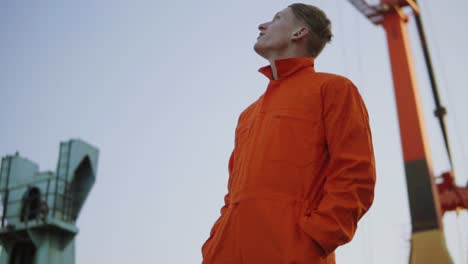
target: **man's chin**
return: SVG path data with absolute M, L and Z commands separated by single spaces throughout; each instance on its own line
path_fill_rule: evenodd
M 265 53 L 266 54 L 265 50 L 266 51 L 265 47 L 262 47 L 258 42 L 254 44 L 254 48 L 253 46 L 255 52 L 262 57 L 266 58 L 266 57 Z

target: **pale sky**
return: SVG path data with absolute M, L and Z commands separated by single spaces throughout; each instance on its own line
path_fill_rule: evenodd
M 270 19 L 293 1 L 231 1 L 209 0 L 201 1 L 107 0 L 55 1 L 51 0 L 35 1 L 1 0 L 0 8 L 0 157 L 19 151 L 21 155 L 38 163 L 41 170 L 56 170 L 59 142 L 74 138 L 81 138 L 100 149 L 97 180 L 77 222 L 80 231 L 76 239 L 76 263 L 181 263 L 201 263 L 201 246 L 208 237 L 211 226 L 219 216 L 228 181 L 227 164 L 234 140 L 234 131 L 239 113 L 264 92 L 269 81 L 256 70 L 267 63 L 251 49 L 258 34 L 257 25 Z M 367 105 L 371 122 L 378 175 L 374 205 L 361 222 L 354 240 L 337 251 L 337 263 L 407 263 L 411 228 L 404 171 L 386 40 L 383 28 L 372 24 L 345 0 L 306 1 L 321 7 L 333 22 L 334 39 L 316 61 L 316 70 L 344 75 L 357 85 Z M 442 99 L 448 110 L 448 123 L 458 185 L 465 185 L 468 180 L 468 139 L 466 69 L 468 58 L 468 37 L 466 33 L 468 3 L 463 0 L 441 1 L 420 1 Z M 449 168 L 439 128 L 432 112 L 434 107 L 413 19 L 408 24 L 428 132 L 435 176 Z M 459 264 L 468 264 L 468 213 L 448 213 L 444 218 L 447 242 L 452 258 Z

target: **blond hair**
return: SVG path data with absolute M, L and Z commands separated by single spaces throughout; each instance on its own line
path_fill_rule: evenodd
M 332 38 L 331 25 L 330 21 L 324 12 L 320 9 L 314 6 L 300 3 L 290 4 L 289 6 L 298 21 L 305 23 L 308 28 L 310 32 L 308 35 L 308 50 L 313 57 L 317 57 L 322 51 L 326 44 L 330 42 Z

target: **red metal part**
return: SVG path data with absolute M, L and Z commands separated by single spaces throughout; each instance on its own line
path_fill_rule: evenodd
M 418 6 L 415 1 L 411 0 L 383 0 L 381 1 L 383 4 L 387 4 L 389 5 L 401 7 L 410 6 L 415 10 L 418 10 Z
M 444 213 L 448 211 L 452 211 L 462 209 L 468 209 L 468 187 L 459 187 L 455 185 L 453 176 L 450 172 L 446 172 L 441 175 L 443 182 L 437 185 L 442 213 Z
M 387 34 L 387 38 L 394 83 L 397 107 L 400 126 L 400 131 L 404 160 L 409 161 L 423 159 L 429 160 L 430 159 L 424 121 L 423 119 L 422 110 L 412 57 L 405 22 L 394 12 L 385 13 L 385 20 L 383 24 Z

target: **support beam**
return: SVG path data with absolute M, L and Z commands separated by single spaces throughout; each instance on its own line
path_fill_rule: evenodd
M 401 16 L 401 7 L 393 6 L 393 10 L 386 12 L 382 23 L 386 31 L 394 84 L 404 160 L 412 224 L 412 247 L 410 263 L 414 264 L 431 263 L 453 263 L 446 248 L 441 219 L 440 204 L 432 171 L 429 148 L 423 119 L 423 115 L 412 57 L 405 23 L 408 19 Z

